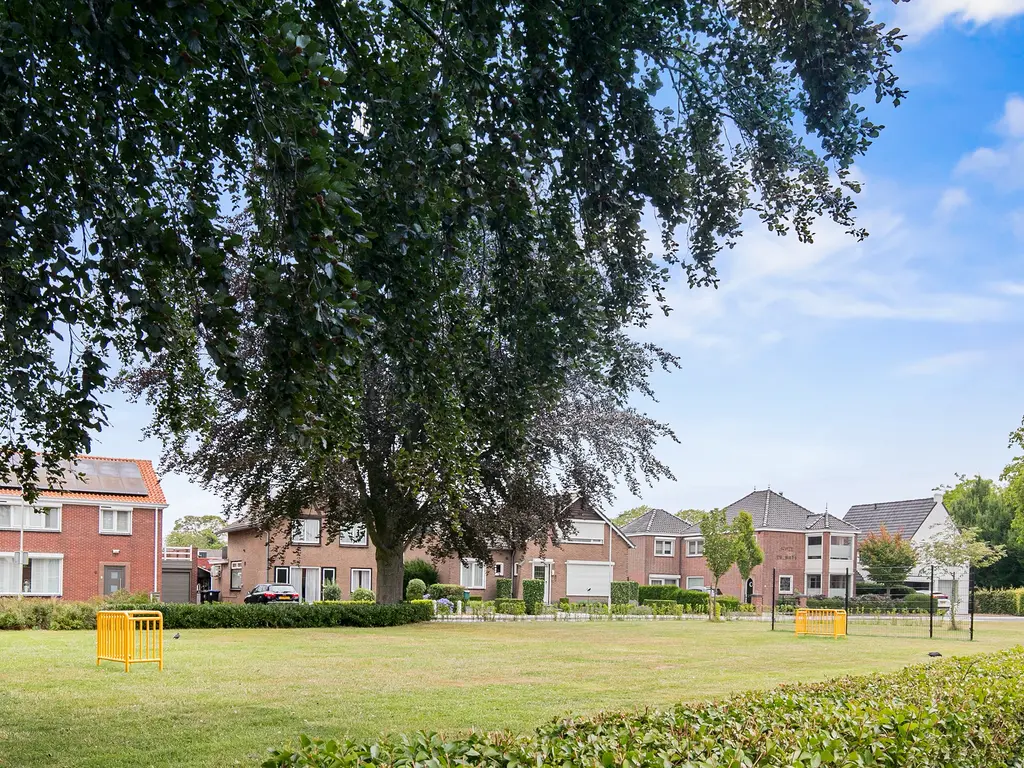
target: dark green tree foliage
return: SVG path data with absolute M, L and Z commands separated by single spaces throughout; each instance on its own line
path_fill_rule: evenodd
M 222 548 L 226 543 L 217 532 L 226 525 L 224 519 L 218 515 L 185 515 L 175 521 L 172 532 L 167 535 L 165 543 L 169 546 L 193 546 L 199 549 Z
M 1004 471 L 1003 478 L 1009 482 L 1005 485 L 977 476 L 958 475 L 958 484 L 944 493 L 943 502 L 954 522 L 962 529 L 976 529 L 980 538 L 990 545 L 1003 545 L 1006 549 L 1006 556 L 999 561 L 977 570 L 974 575 L 975 584 L 984 588 L 1004 588 L 1024 585 L 1024 539 L 1018 540 L 1013 528 L 1015 519 L 1024 520 L 1024 507 L 1020 491 L 1024 486 L 1017 463 L 1011 462 Z
M 732 523 L 735 545 L 735 561 L 743 583 L 743 594 L 746 594 L 745 584 L 754 568 L 764 562 L 764 554 L 758 543 L 752 515 L 748 512 L 742 509 Z
M 162 371 L 151 392 L 163 431 L 174 436 L 205 428 L 214 386 L 229 389 L 267 436 L 312 454 L 342 449 L 359 414 L 361 345 L 371 328 L 377 356 L 404 364 L 396 386 L 422 407 L 433 451 L 451 451 L 465 424 L 452 421 L 438 429 L 438 412 L 486 401 L 465 417 L 490 443 L 515 445 L 536 405 L 556 392 L 576 360 L 615 373 L 616 360 L 603 342 L 622 324 L 643 322 L 672 265 L 679 265 L 692 286 L 714 282 L 713 256 L 738 235 L 742 214 L 754 209 L 769 229 L 810 238 L 813 219 L 822 214 L 854 229 L 848 169 L 879 132 L 857 101 L 864 90 L 897 104 L 903 97 L 889 66 L 900 35 L 873 22 L 864 4 L 800 4 L 771 0 L 686 4 L 337 2 L 333 0 L 213 0 L 137 6 L 114 0 L 10 0 L 0 21 L 0 230 L 0 403 L 8 435 L 0 443 L 0 472 L 14 465 L 30 496 L 37 449 L 51 473 L 58 459 L 89 449 L 89 432 L 104 425 L 104 395 L 111 385 L 110 361 L 142 358 Z M 651 258 L 640 217 L 649 204 L 662 223 L 663 264 Z M 225 220 L 240 209 L 251 216 L 252 247 L 230 275 L 242 241 Z M 244 349 L 243 301 L 261 341 Z M 500 365 L 500 378 L 474 373 Z

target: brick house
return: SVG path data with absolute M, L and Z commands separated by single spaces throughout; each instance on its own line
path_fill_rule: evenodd
M 0 595 L 86 600 L 122 589 L 134 592 L 161 593 L 162 515 L 168 504 L 150 460 L 80 456 L 66 468 L 63 488 L 52 488 L 41 476 L 39 498 L 31 505 L 23 503 L 20 487 L 8 478 L 0 478 Z
M 754 568 L 745 585 L 735 566 L 720 579 L 719 590 L 748 602 L 770 601 L 772 571 L 776 574 L 778 595 L 817 595 L 844 596 L 849 580 L 851 596 L 855 589 L 856 542 L 859 531 L 856 527 L 828 513 L 814 513 L 771 490 L 753 492 L 724 508 L 730 524 L 742 510 L 749 512 L 753 519 L 758 542 L 765 555 L 764 563 Z M 706 589 L 714 584 L 703 555 L 703 540 L 698 523 L 690 524 L 662 510 L 653 510 L 626 525 L 623 530 L 638 545 L 630 570 L 630 578 L 649 584 L 673 584 L 689 589 Z

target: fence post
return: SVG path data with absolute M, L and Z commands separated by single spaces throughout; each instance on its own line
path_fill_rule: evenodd
M 849 606 L 851 586 L 851 574 L 849 566 L 846 571 L 846 576 L 844 610 L 849 614 Z
M 974 625 L 975 603 L 975 591 L 976 587 L 970 567 L 968 566 L 969 593 L 970 631 L 969 638 L 972 642 L 974 638 Z
M 773 567 L 772 576 L 772 600 L 771 623 L 771 630 L 775 631 L 776 609 L 776 569 Z
M 933 564 L 930 568 L 930 576 L 929 595 L 930 599 L 929 604 L 929 638 L 933 638 L 933 630 L 935 606 L 935 595 L 934 597 L 935 586 L 934 573 L 935 567 Z

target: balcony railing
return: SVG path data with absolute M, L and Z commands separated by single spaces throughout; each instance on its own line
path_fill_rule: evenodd
M 191 547 L 164 547 L 163 552 L 163 559 L 178 559 L 191 560 L 193 551 Z

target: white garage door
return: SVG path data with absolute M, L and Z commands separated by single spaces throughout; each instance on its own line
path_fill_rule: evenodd
M 611 564 L 607 562 L 569 562 L 566 566 L 566 594 L 571 597 L 608 597 L 610 593 L 611 571 Z

